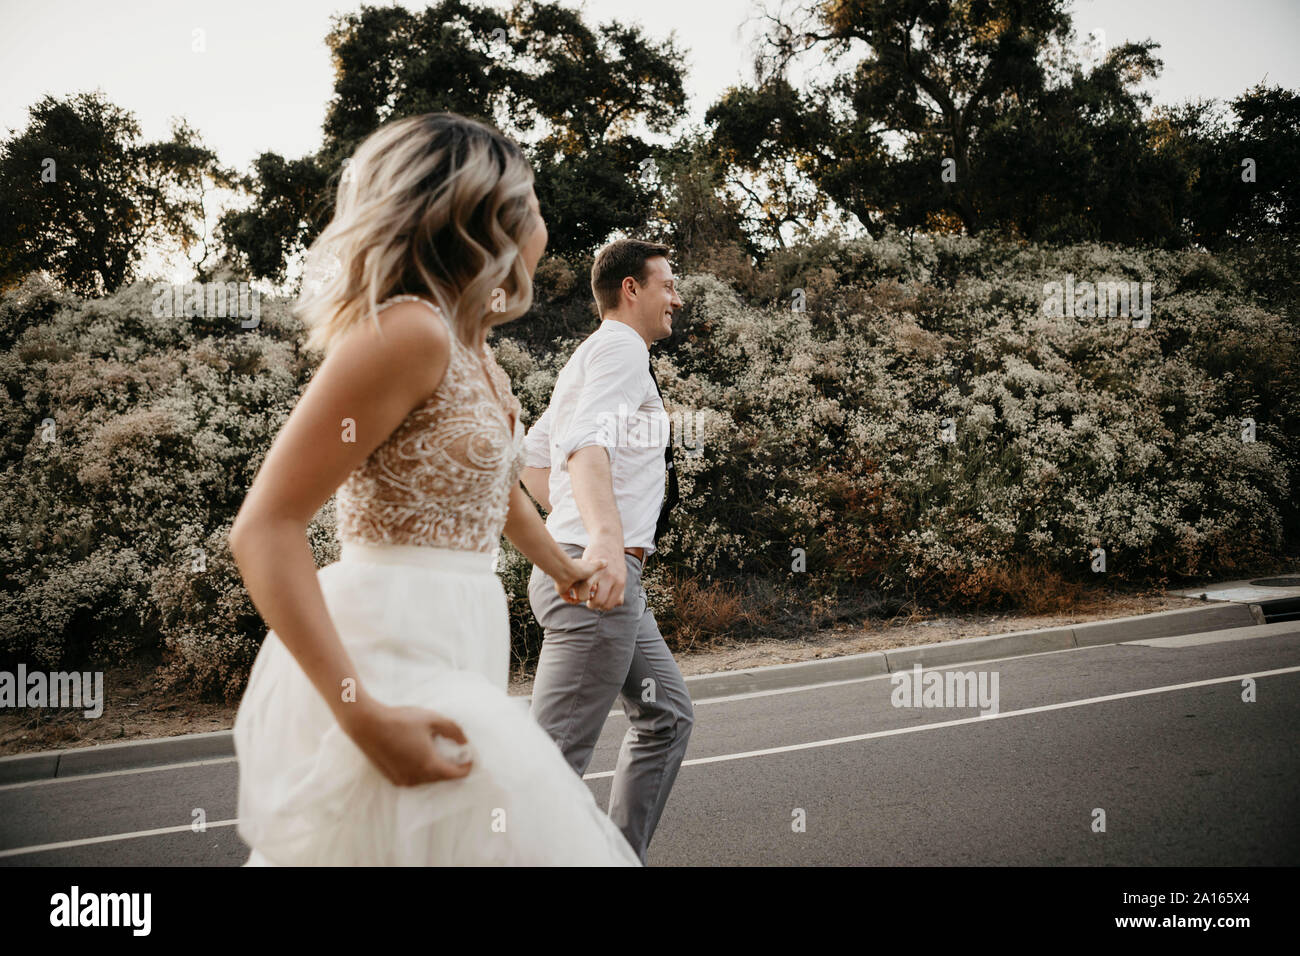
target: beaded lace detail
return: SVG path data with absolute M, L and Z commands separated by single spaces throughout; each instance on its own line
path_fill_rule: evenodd
M 339 539 L 384 544 L 418 545 L 479 552 L 496 552 L 508 512 L 509 497 L 523 467 L 523 430 L 520 404 L 511 391 L 509 380 L 485 344 L 480 357 L 462 343 L 448 320 L 453 346 L 445 377 L 431 398 L 410 413 L 397 429 L 342 483 L 335 498 Z M 432 303 L 414 296 L 394 296 L 381 304 L 380 309 L 400 301 L 419 301 L 443 316 Z M 508 414 L 514 421 L 513 433 L 508 423 Z

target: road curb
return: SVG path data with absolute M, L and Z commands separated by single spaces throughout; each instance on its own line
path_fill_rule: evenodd
M 54 751 L 0 757 L 0 785 L 57 777 L 72 777 L 117 770 L 132 769 L 235 755 L 231 730 L 211 732 L 137 741 L 130 741 Z
M 698 700 L 812 684 L 861 679 L 908 669 L 918 664 L 925 667 L 974 662 L 1038 653 L 1185 635 L 1230 628 L 1259 626 L 1249 605 L 1220 603 L 1207 606 L 1038 630 L 1014 632 L 830 658 L 695 675 L 686 678 L 693 699 Z M 234 756 L 233 735 L 229 730 L 0 757 L 0 785 L 115 771 Z
M 1226 628 L 1255 625 L 1259 623 L 1248 605 L 1233 603 L 1217 603 L 1204 607 L 1172 610 L 1145 615 L 1080 624 L 1072 626 L 1077 646 L 1082 647 L 1204 632 Z

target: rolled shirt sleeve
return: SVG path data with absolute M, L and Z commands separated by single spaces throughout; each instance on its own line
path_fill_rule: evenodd
M 588 356 L 583 385 L 574 413 L 563 432 L 553 437 L 552 466 L 567 472 L 569 456 L 583 447 L 598 445 L 606 449 L 612 466 L 617 458 L 620 438 L 626 434 L 630 417 L 636 414 L 645 398 L 641 371 L 648 363 L 648 350 L 641 340 L 624 337 L 610 337 L 593 348 Z

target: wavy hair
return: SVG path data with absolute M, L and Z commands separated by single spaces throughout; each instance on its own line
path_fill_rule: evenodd
M 518 251 L 532 217 L 528 198 L 534 174 L 520 147 L 492 126 L 451 113 L 430 113 L 394 121 L 377 129 L 360 144 L 340 175 L 333 218 L 307 252 L 302 293 L 294 310 L 310 331 L 306 346 L 327 352 L 345 334 L 371 316 L 378 330 L 377 306 L 396 293 L 430 295 L 465 337 L 523 315 L 532 305 L 533 284 Z

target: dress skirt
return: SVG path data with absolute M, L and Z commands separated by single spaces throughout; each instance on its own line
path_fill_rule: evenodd
M 531 717 L 524 700 L 508 696 L 509 630 L 506 596 L 489 554 L 416 546 L 343 543 L 341 560 L 318 570 L 318 578 L 331 618 L 369 694 L 386 704 L 429 708 L 458 723 L 466 736 L 473 768 L 467 777 L 410 787 L 392 785 L 351 740 L 275 632 L 269 631 L 256 659 L 233 727 L 239 769 L 238 832 L 253 851 L 247 865 L 313 866 L 320 865 L 642 865 L 637 856 L 549 736 Z

